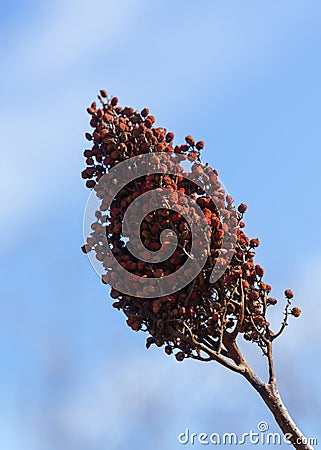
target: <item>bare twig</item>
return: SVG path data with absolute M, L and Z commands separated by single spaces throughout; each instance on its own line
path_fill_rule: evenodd
M 194 345 L 198 347 L 210 356 L 216 361 L 235 372 L 239 373 L 243 373 L 245 370 L 245 365 L 237 365 L 232 363 L 225 357 L 215 351 L 214 351 L 204 344 L 197 341 L 190 327 L 185 323 L 185 325 L 188 330 L 190 334 L 190 336 Z
M 279 331 L 270 338 L 273 340 L 280 336 L 288 324 L 288 319 L 290 312 L 289 313 L 289 308 L 291 305 L 291 300 L 289 299 L 287 299 L 287 303 L 285 308 L 285 312 L 284 313 L 285 317 L 281 325 L 281 327 Z
M 242 280 L 242 276 L 240 276 L 239 281 L 240 288 L 241 292 L 241 310 L 240 310 L 238 322 L 234 330 L 231 334 L 231 336 L 235 339 L 241 328 L 243 324 L 244 318 L 245 303 L 244 296 L 244 292 Z

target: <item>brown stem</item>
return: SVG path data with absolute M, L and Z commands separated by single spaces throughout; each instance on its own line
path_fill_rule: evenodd
M 293 420 L 282 401 L 277 388 L 276 383 L 272 353 L 272 342 L 270 342 L 268 348 L 269 370 L 269 383 L 263 382 L 254 372 L 250 367 L 239 349 L 235 341 L 226 332 L 223 342 L 236 365 L 240 370 L 235 370 L 242 374 L 246 378 L 259 394 L 272 413 L 276 421 L 280 427 L 286 439 L 291 442 L 294 448 L 301 450 L 313 450 L 313 446 L 301 442 L 307 442 L 307 440 Z
M 235 341 L 232 336 L 232 335 L 225 331 L 223 335 L 223 343 L 230 355 L 230 356 L 237 366 L 242 365 L 246 365 L 247 367 L 247 364 L 244 357 L 240 351 Z
M 244 318 L 245 304 L 244 293 L 242 276 L 240 276 L 239 281 L 240 288 L 241 292 L 241 310 L 240 310 L 238 322 L 232 334 L 233 338 L 235 339 L 239 332 L 243 324 Z
M 284 435 L 285 441 L 291 442 L 292 446 L 296 449 L 301 450 L 314 450 L 296 424 L 290 415 L 279 394 L 276 383 L 272 352 L 272 341 L 268 344 L 269 378 L 268 383 L 262 381 L 255 373 L 248 364 L 232 336 L 226 332 L 223 335 L 223 344 L 226 349 L 227 357 L 213 350 L 203 343 L 198 341 L 194 335 L 191 328 L 184 321 L 184 325 L 189 333 L 189 337 L 181 333 L 183 340 L 187 340 L 194 345 L 196 350 L 201 350 L 207 354 L 210 358 L 203 358 L 200 354 L 194 358 L 204 361 L 214 360 L 233 371 L 242 374 L 259 394 L 273 415 Z
M 269 384 L 270 384 L 275 387 L 276 387 L 276 381 L 274 365 L 272 350 L 272 342 L 269 342 L 269 344 L 267 346 L 268 368 L 269 366 Z
M 284 434 L 286 439 L 291 442 L 294 448 L 301 450 L 313 450 L 313 446 L 301 442 L 308 442 L 308 441 L 295 423 L 281 399 L 276 386 L 269 383 L 265 383 L 257 377 L 251 368 L 247 367 L 246 371 L 242 374 L 250 383 L 259 394 L 272 413 L 276 421 Z
M 277 333 L 273 335 L 272 340 L 273 340 L 280 336 L 283 332 L 288 324 L 288 319 L 290 312 L 289 313 L 289 308 L 291 304 L 291 300 L 289 299 L 287 299 L 287 303 L 285 308 L 285 312 L 284 313 L 285 317 L 281 325 L 280 329 Z

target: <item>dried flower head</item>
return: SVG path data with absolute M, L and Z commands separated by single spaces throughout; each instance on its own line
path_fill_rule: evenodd
M 146 107 L 140 113 L 133 108 L 119 106 L 117 97 L 109 99 L 106 90 L 101 90 L 100 95 L 101 106 L 92 103 L 88 110 L 92 131 L 84 134 L 93 145 L 84 152 L 87 165 L 82 174 L 88 188 L 96 188 L 103 201 L 92 226 L 92 232 L 82 249 L 86 254 L 92 250 L 105 269 L 102 279 L 103 283 L 113 285 L 115 275 L 110 270 L 110 260 L 101 240 L 102 235 L 107 236 L 114 257 L 127 272 L 141 278 L 149 277 L 160 279 L 178 271 L 188 259 L 192 243 L 191 227 L 182 214 L 191 208 L 185 198 L 187 194 L 203 212 L 209 231 L 210 247 L 206 264 L 195 279 L 182 288 L 171 294 L 150 299 L 152 293 L 148 287 L 142 288 L 137 285 L 135 296 L 125 294 L 114 288 L 110 291 L 114 307 L 124 312 L 128 326 L 135 331 L 143 330 L 148 333 L 147 346 L 154 344 L 165 347 L 166 354 L 172 354 L 175 349 L 180 351 L 174 356 L 180 361 L 186 358 L 200 359 L 199 348 L 195 343 L 202 344 L 213 351 L 232 357 L 231 343 L 235 341 L 238 335 L 243 335 L 245 339 L 255 342 L 266 353 L 269 340 L 275 336 L 266 317 L 269 307 L 277 303 L 276 299 L 267 297 L 272 287 L 262 281 L 264 270 L 260 265 L 254 263 L 255 248 L 259 246 L 258 238 L 251 239 L 242 231 L 245 225 L 242 219 L 247 207 L 244 203 L 240 204 L 236 213 L 231 197 L 222 188 L 217 171 L 197 163 L 204 145 L 203 141 L 196 142 L 189 134 L 185 138 L 186 144 L 173 146 L 174 134 L 154 125 L 155 118 Z M 173 229 L 178 239 L 177 248 L 169 258 L 159 263 L 152 263 L 139 259 L 127 250 L 123 237 L 122 223 L 125 212 L 139 195 L 165 187 L 177 200 L 177 210 L 158 209 L 146 215 L 141 225 L 140 235 L 146 251 L 157 252 L 163 246 L 170 245 L 170 241 L 160 242 L 162 230 Z M 215 204 L 209 195 L 180 171 L 175 176 L 169 172 L 149 174 L 127 184 L 112 201 L 110 209 L 106 204 L 103 191 L 100 195 L 99 179 L 120 163 L 139 155 L 149 154 L 156 165 L 160 164 L 160 155 L 170 155 L 174 153 L 195 162 L 191 169 L 195 180 L 202 179 L 213 184 L 215 191 Z M 210 280 L 210 275 L 214 266 L 223 268 L 223 275 L 213 284 Z M 294 296 L 291 290 L 286 290 L 285 295 L 288 300 Z M 292 308 L 292 315 L 299 316 L 298 309 Z M 222 248 L 223 240 L 228 243 Z

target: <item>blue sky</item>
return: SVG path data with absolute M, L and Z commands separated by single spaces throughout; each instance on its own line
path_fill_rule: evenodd
M 266 281 L 272 284 L 274 296 L 281 297 L 284 289 L 291 287 L 303 312 L 301 319 L 293 321 L 275 348 L 280 389 L 287 405 L 307 435 L 320 438 L 321 399 L 319 394 L 320 318 L 316 309 L 320 297 L 321 257 L 320 163 L 321 75 L 321 4 L 317 1 L 223 2 L 213 1 L 191 2 L 103 1 L 1 2 L 1 93 L 0 116 L 2 129 L 0 193 L 1 197 L 1 301 L 0 352 L 1 358 L 0 449 L 13 450 L 104 450 L 180 448 L 176 436 L 187 427 L 196 432 L 246 432 L 263 419 L 277 432 L 271 414 L 241 378 L 214 364 L 178 363 L 158 350 L 144 350 L 145 337 L 126 328 L 123 316 L 111 308 L 107 289 L 100 283 L 88 260 L 81 254 L 83 213 L 88 194 L 79 175 L 83 167 L 84 133 L 89 125 L 85 110 L 101 87 L 119 98 L 122 105 L 149 106 L 159 125 L 175 132 L 178 143 L 188 134 L 206 142 L 203 159 L 219 170 L 220 176 L 237 203 L 248 203 L 247 234 L 261 238 L 257 259 L 266 269 Z M 251 348 L 249 357 L 262 373 L 262 357 Z M 283 311 L 277 306 L 271 320 L 277 325 Z

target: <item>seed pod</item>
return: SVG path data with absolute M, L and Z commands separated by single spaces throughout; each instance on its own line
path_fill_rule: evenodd
M 215 311 L 212 315 L 212 319 L 215 323 L 216 322 L 219 320 L 219 314 L 216 312 Z
M 166 142 L 168 142 L 168 143 L 172 141 L 173 141 L 174 137 L 174 133 L 170 132 L 166 134 Z
M 238 208 L 238 210 L 242 215 L 247 209 L 247 205 L 243 203 L 241 203 Z
M 267 299 L 267 304 L 273 305 L 277 304 L 278 300 L 275 298 L 271 297 Z
M 264 269 L 259 265 L 256 265 L 255 268 L 255 270 L 257 274 L 259 277 L 263 277 L 264 273 Z
M 258 239 L 256 238 L 254 238 L 250 240 L 250 247 L 254 247 L 253 248 L 260 246 L 258 245 L 260 244 Z
M 154 314 L 158 314 L 161 308 L 162 302 L 158 299 L 156 300 L 154 300 L 153 303 L 152 309 Z
M 107 90 L 100 90 L 100 94 L 102 98 L 106 98 L 108 95 L 106 91 Z
M 180 362 L 184 360 L 185 356 L 183 352 L 179 351 L 181 352 L 178 352 L 175 356 L 178 362 L 179 360 Z
M 86 183 L 86 187 L 90 189 L 94 188 L 96 184 L 97 183 L 93 180 L 88 180 Z
M 114 106 L 115 107 L 118 103 L 118 98 L 117 97 L 113 97 L 110 102 L 112 106 Z
M 151 345 L 155 343 L 155 339 L 152 337 L 148 337 L 146 340 L 146 348 L 148 349 Z
M 214 235 L 217 240 L 221 239 L 224 235 L 224 231 L 221 229 L 220 229 L 216 231 Z
M 172 353 L 172 348 L 169 346 L 165 346 L 164 351 L 165 349 L 165 353 L 168 355 L 171 355 Z
M 149 110 L 148 108 L 144 108 L 141 112 L 141 116 L 143 117 L 147 117 L 149 114 Z
M 198 141 L 196 144 L 196 149 L 201 150 L 203 149 L 205 145 L 203 141 Z
M 188 134 L 185 138 L 185 140 L 187 143 L 188 144 L 191 146 L 193 146 L 195 143 L 195 141 L 193 137 L 189 135 Z
M 243 286 L 244 289 L 248 289 L 249 287 L 250 286 L 248 281 L 247 280 L 243 280 L 242 282 Z
M 84 254 L 85 252 L 85 254 L 90 252 L 91 250 L 90 246 L 86 244 L 84 244 L 81 248 L 83 252 Z
M 298 307 L 293 307 L 291 311 L 291 314 L 295 317 L 299 317 L 301 314 L 301 309 Z
M 292 290 L 288 289 L 284 292 L 286 298 L 288 299 L 292 299 L 294 296 L 294 294 Z

